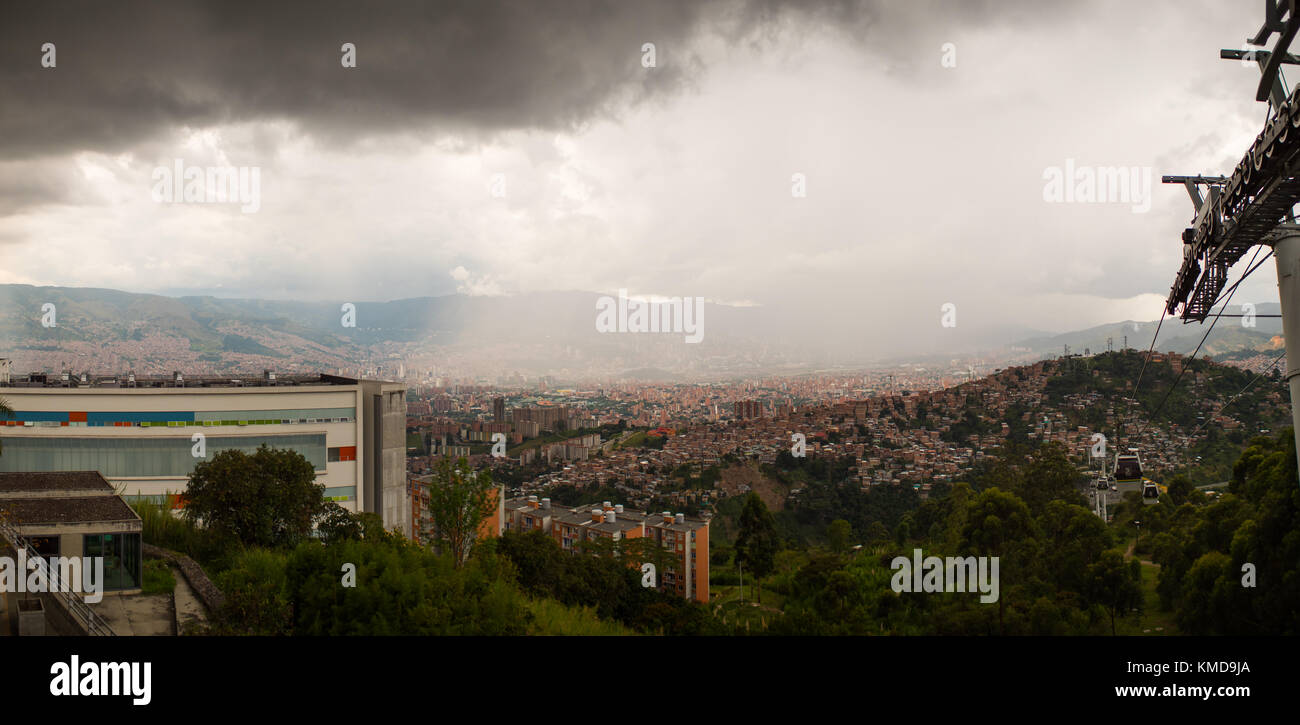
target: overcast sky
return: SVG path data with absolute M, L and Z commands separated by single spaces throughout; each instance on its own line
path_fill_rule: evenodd
M 1179 235 L 1192 213 L 1183 189 L 1159 184 L 1161 173 L 1229 173 L 1262 125 L 1266 107 L 1253 101 L 1258 70 L 1218 58 L 1218 48 L 1238 47 L 1263 21 L 1259 2 L 775 2 L 559 2 L 468 0 L 461 2 L 168 3 L 137 11 L 134 3 L 7 3 L 0 21 L 0 282 L 113 288 L 136 292 L 324 300 L 380 300 L 451 293 L 490 294 L 569 290 L 688 296 L 773 308 L 838 334 L 937 335 L 942 304 L 957 304 L 957 323 L 1063 331 L 1115 320 L 1157 318 L 1181 257 Z M 257 167 L 261 206 L 247 214 L 236 204 L 165 204 L 153 200 L 156 167 L 173 168 L 179 158 L 186 167 Z M 1135 214 L 1131 205 L 1044 202 L 1045 170 L 1066 166 L 1150 168 L 1150 211 Z M 1238 302 L 1277 299 L 1271 261 L 1233 299 Z M 356 68 L 343 68 L 341 44 L 356 46 Z M 42 68 L 44 42 L 56 45 L 56 68 Z M 792 196 L 793 174 L 806 178 L 806 198 Z M 655 43 L 655 67 L 644 67 L 644 43 Z

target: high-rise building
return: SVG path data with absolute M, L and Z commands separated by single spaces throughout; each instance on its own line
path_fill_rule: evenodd
M 736 401 L 734 405 L 735 417 L 741 420 L 759 418 L 763 417 L 763 406 L 760 401 L 750 400 L 744 401 Z
M 567 406 L 532 406 L 512 409 L 512 420 L 517 423 L 523 421 L 536 422 L 542 431 L 552 431 L 567 428 L 568 424 L 569 414 Z
M 229 448 L 252 453 L 261 445 L 297 451 L 312 463 L 326 496 L 348 510 L 380 513 L 386 527 L 408 528 L 411 518 L 406 484 L 405 397 L 402 384 L 325 375 L 278 377 L 269 371 L 259 378 L 186 378 L 180 373 L 165 377 L 30 374 L 0 385 L 0 395 L 15 412 L 0 424 L 0 472 L 97 471 L 121 490 L 126 500 L 147 499 L 179 506 L 195 464 Z
M 505 401 L 504 397 L 497 397 L 493 399 L 493 418 L 494 422 L 505 422 L 506 415 L 505 408 Z

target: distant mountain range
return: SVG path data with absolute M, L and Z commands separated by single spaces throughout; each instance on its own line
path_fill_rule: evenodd
M 543 292 L 504 297 L 453 295 L 378 302 L 313 302 L 138 294 L 107 289 L 0 285 L 0 357 L 13 358 L 16 373 L 28 370 L 163 373 L 178 369 L 194 374 L 248 373 L 268 367 L 287 372 L 336 371 L 393 376 L 399 365 L 453 376 L 558 375 L 567 379 L 610 376 L 630 380 L 673 380 L 795 373 L 837 368 L 861 369 L 900 360 L 949 361 L 978 351 L 982 358 L 1016 361 L 1060 356 L 1067 344 L 1073 353 L 1104 351 L 1109 337 L 1113 347 L 1147 348 L 1157 323 L 1125 321 L 1062 334 L 1035 333 L 1022 327 L 953 330 L 951 336 L 925 338 L 931 348 L 912 351 L 878 335 L 845 333 L 836 319 L 800 319 L 787 310 L 704 303 L 705 339 L 697 344 L 686 343 L 682 334 L 601 334 L 595 327 L 597 292 Z M 1221 359 L 1280 349 L 1280 319 L 1259 316 L 1254 327 L 1243 327 L 1239 318 L 1221 318 L 1202 353 Z M 1194 349 L 1205 329 L 1166 319 L 1156 349 L 1186 353 Z M 1262 304 L 1256 314 L 1278 314 L 1277 304 Z
M 13 358 L 16 371 L 70 368 L 100 372 L 129 369 L 162 373 L 177 367 L 193 372 L 249 371 L 260 368 L 373 370 L 386 364 L 389 375 L 396 366 L 391 360 L 429 359 L 428 368 L 446 367 L 452 357 L 471 369 L 477 357 L 482 369 L 516 370 L 539 376 L 556 370 L 591 371 L 602 367 L 657 379 L 690 370 L 748 370 L 759 363 L 778 366 L 813 359 L 794 346 L 771 342 L 763 333 L 757 309 L 704 303 L 705 339 L 695 346 L 683 342 L 685 334 L 630 335 L 602 334 L 595 327 L 598 293 L 546 292 L 508 297 L 440 296 L 380 302 L 314 302 L 158 296 L 104 289 L 0 285 L 0 357 Z
M 1019 341 L 1012 345 L 1013 349 L 1044 357 L 1061 355 L 1067 345 L 1071 353 L 1106 351 L 1108 342 L 1117 350 L 1121 348 L 1126 336 L 1128 347 L 1145 350 L 1150 346 L 1158 324 L 1161 328 L 1155 347 L 1156 351 L 1189 354 L 1197 347 L 1213 320 L 1213 315 L 1203 324 L 1185 324 L 1177 318 L 1139 322 L 1132 320 L 1054 335 L 1039 336 Z M 1271 351 L 1279 354 L 1283 347 L 1280 305 L 1276 303 L 1262 303 L 1255 306 L 1253 326 L 1245 326 L 1251 321 L 1245 318 L 1226 316 L 1244 314 L 1241 305 L 1230 305 L 1214 326 L 1198 355 L 1225 360 Z

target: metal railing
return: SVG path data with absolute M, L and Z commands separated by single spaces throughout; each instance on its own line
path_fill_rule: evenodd
M 57 568 L 46 566 L 46 559 L 8 522 L 0 519 L 0 536 L 16 551 L 25 551 L 28 557 L 39 562 L 38 566 L 44 572 L 49 584 L 49 593 L 64 605 L 69 615 L 79 622 L 89 636 L 116 636 L 109 626 L 87 605 L 72 591 L 66 591 L 59 584 Z

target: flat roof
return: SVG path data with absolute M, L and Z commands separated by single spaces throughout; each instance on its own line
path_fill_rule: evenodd
M 646 520 L 646 526 L 650 527 L 670 530 L 682 532 L 685 531 L 694 531 L 703 528 L 709 524 L 709 521 L 699 518 L 685 517 L 685 523 L 665 522 L 661 518 L 657 521 Z
M 0 510 L 4 510 L 12 517 L 13 523 L 19 526 L 55 523 L 77 523 L 131 521 L 139 522 L 138 516 L 119 496 L 99 496 L 48 498 L 0 498 Z
M 553 518 L 566 525 L 580 525 L 592 522 L 592 517 L 589 510 L 585 514 L 569 510 L 561 509 L 556 509 L 552 515 Z
M 606 522 L 596 523 L 594 522 L 590 525 L 590 529 L 608 532 L 624 532 L 641 527 L 641 523 L 636 521 L 627 521 L 616 518 L 615 522 Z
M 85 390 L 128 389 L 144 390 L 161 388 L 176 389 L 207 388 L 252 388 L 326 386 L 349 386 L 367 383 L 397 384 L 390 381 L 369 380 L 326 374 L 277 376 L 271 380 L 267 375 L 257 376 L 215 376 L 195 377 L 187 376 L 182 372 L 179 384 L 174 375 L 145 376 L 136 374 L 134 384 L 130 383 L 127 374 L 85 374 L 86 382 L 82 382 L 82 373 L 70 373 L 67 380 L 63 380 L 63 373 L 34 372 L 29 374 L 12 376 L 9 382 L 0 383 L 0 388 L 56 388 Z
M 115 489 L 98 471 L 80 471 L 78 472 L 18 472 L 0 473 L 0 497 L 7 493 L 100 490 L 107 494 L 112 494 Z

